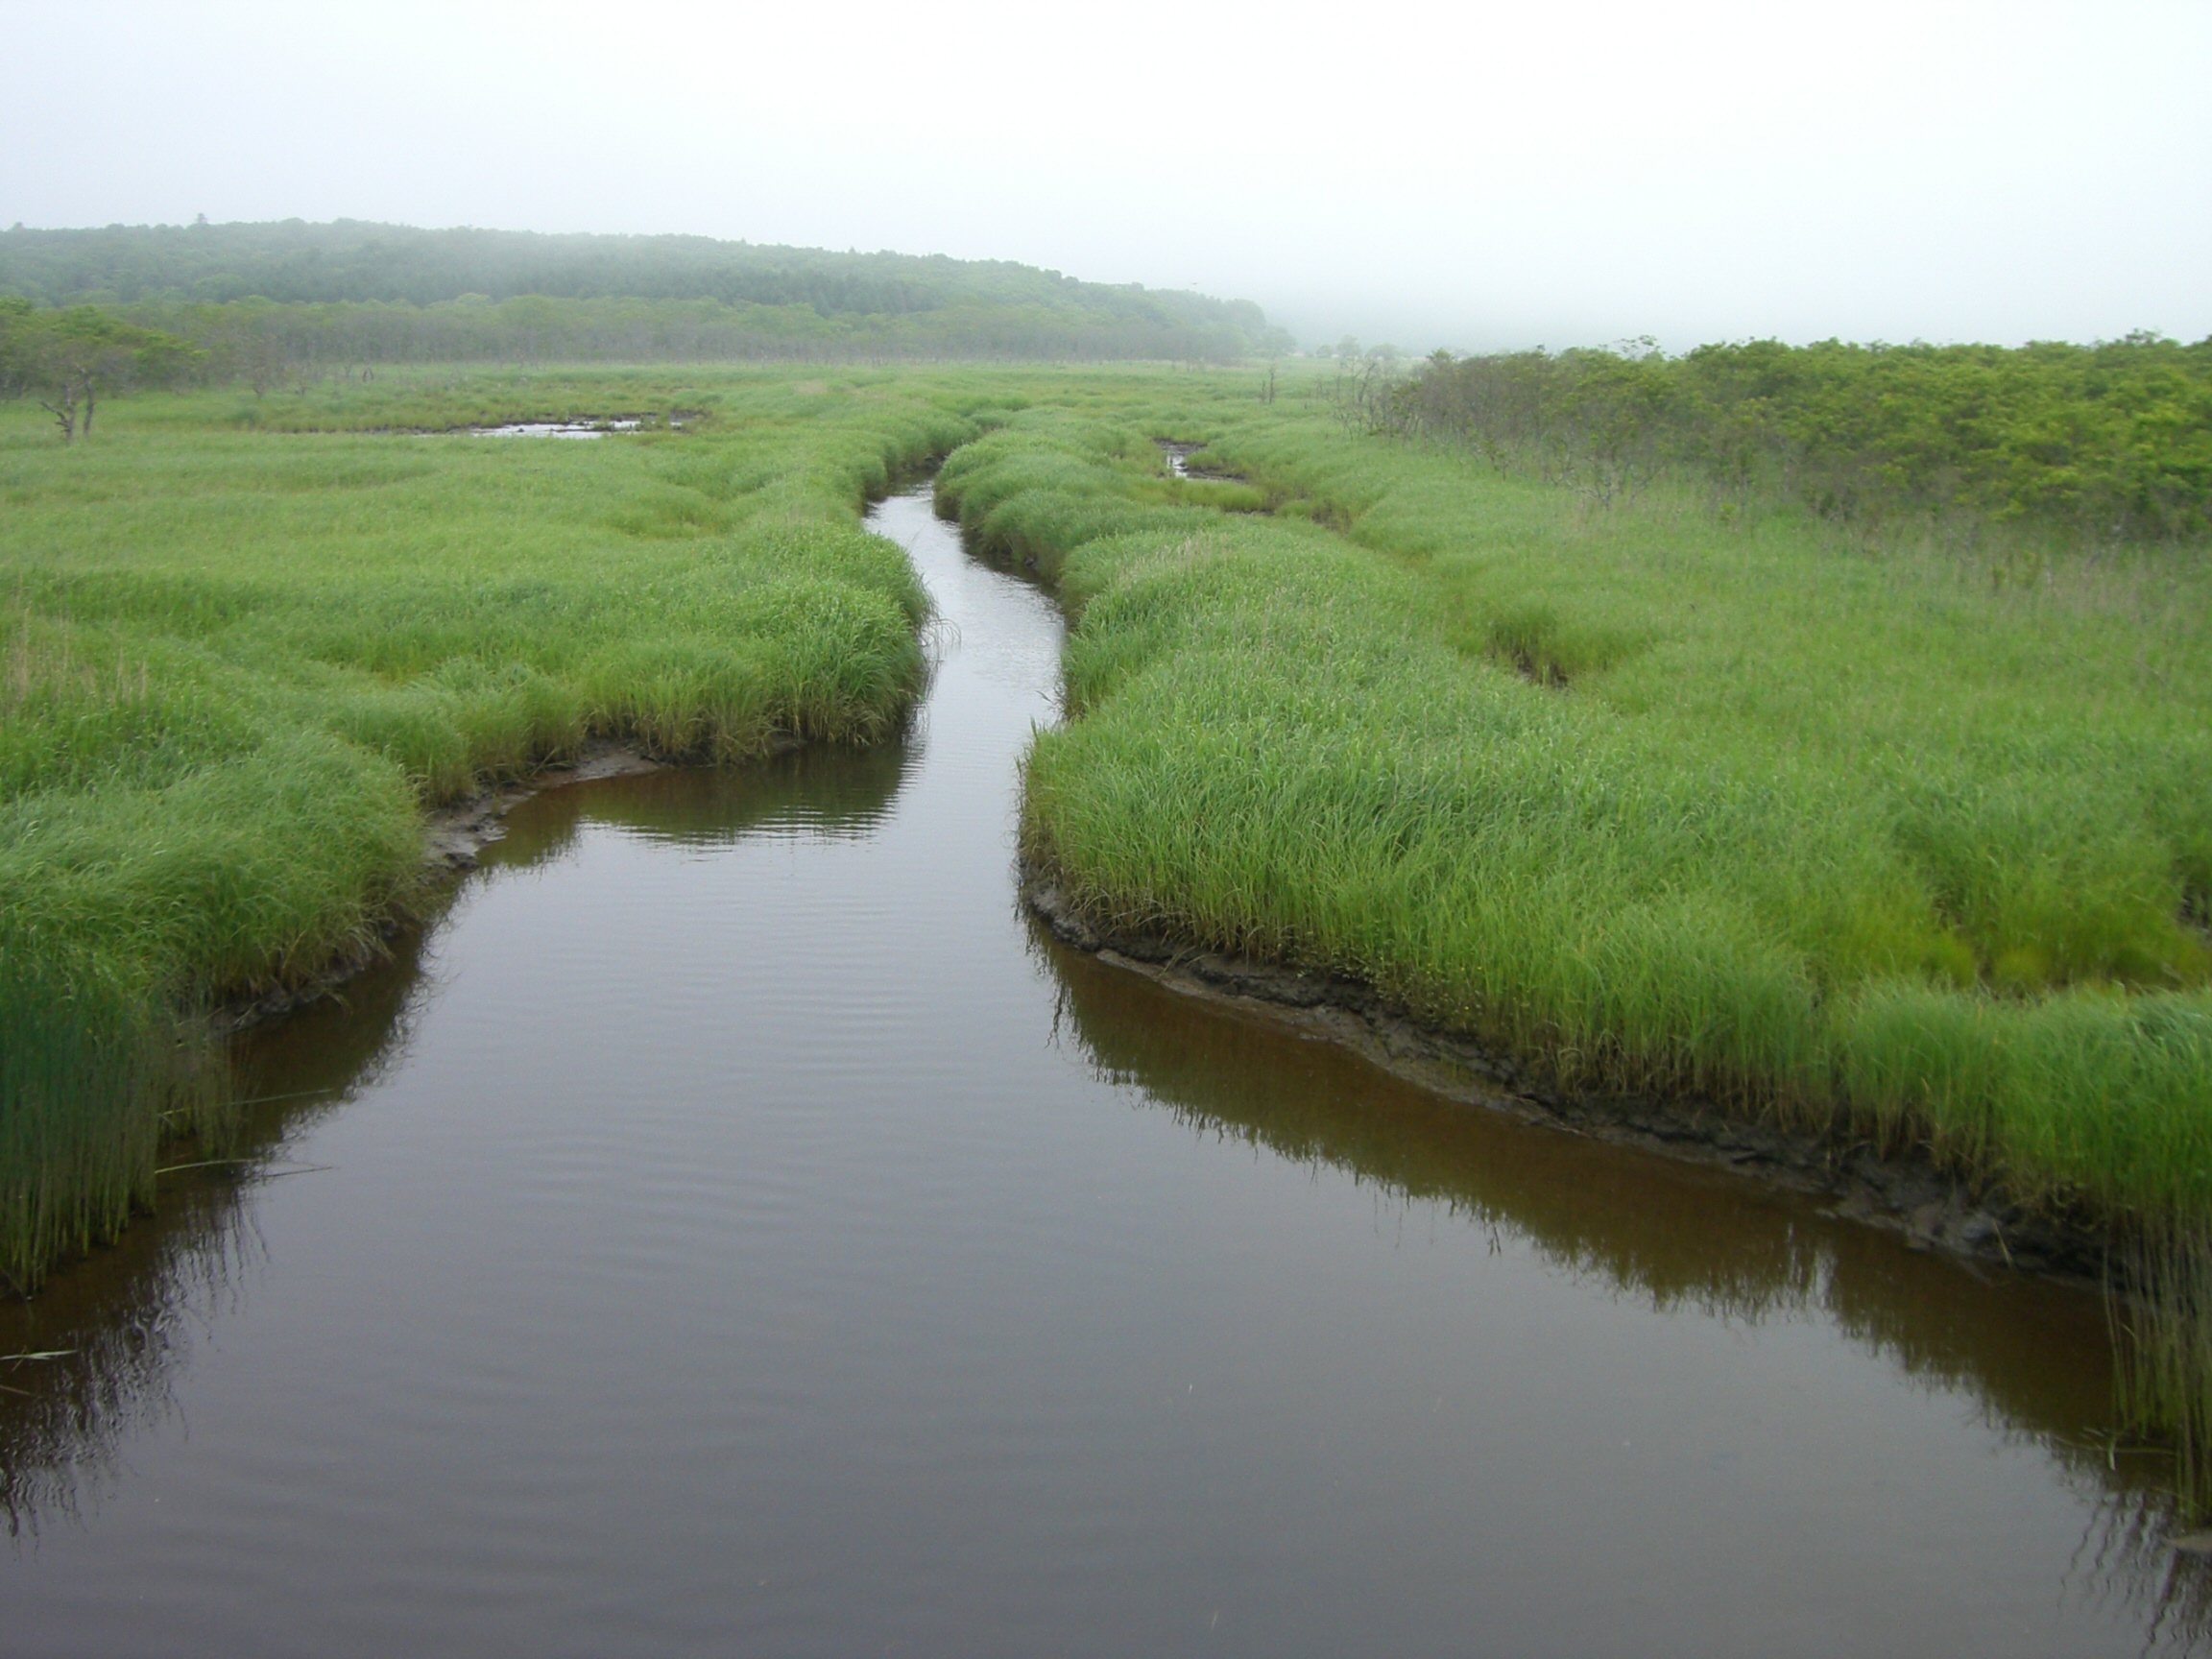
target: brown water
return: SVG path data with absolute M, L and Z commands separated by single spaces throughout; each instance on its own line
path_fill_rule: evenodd
M 169 1209 L 0 1322 L 0 1351 L 78 1350 L 0 1369 L 0 1460 L 18 1537 L 0 1556 L 0 1654 L 2130 1654 L 2189 1645 L 2202 1592 L 2161 1545 L 2160 1460 L 2111 1449 L 2105 1327 L 2091 1296 L 1978 1275 L 1737 1181 L 1439 1103 L 1330 1048 L 1195 1004 L 1051 945 L 1017 911 L 1010 865 L 1016 757 L 1053 707 L 1060 625 L 1042 595 L 968 560 L 917 497 L 880 507 L 878 526 L 910 545 L 946 615 L 945 659 L 913 740 L 897 749 L 577 786 L 531 802 L 429 938 L 330 1007 L 267 1033 L 246 1057 L 260 1107 L 254 1168 L 184 1174 Z

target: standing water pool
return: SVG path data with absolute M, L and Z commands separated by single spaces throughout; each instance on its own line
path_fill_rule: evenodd
M 437 926 L 347 996 L 261 1033 L 242 1055 L 257 1106 L 255 1164 L 198 1176 L 162 1214 L 0 1317 L 0 1470 L 16 1536 L 0 1557 L 0 1651 L 11 1655 L 1724 1654 L 2128 1654 L 2190 1647 L 2202 1596 L 2192 1563 L 2162 1547 L 2161 1463 L 2113 1445 L 2104 1314 L 2093 1295 L 2025 1281 L 1993 1281 L 1744 1182 L 1438 1101 L 1328 1046 L 1175 994 L 1051 943 L 1015 900 L 1016 767 L 1035 725 L 1055 718 L 1061 621 L 1044 593 L 970 559 L 920 493 L 882 502 L 871 522 L 909 547 L 942 612 L 942 663 L 909 739 L 885 749 L 582 783 L 527 801 Z

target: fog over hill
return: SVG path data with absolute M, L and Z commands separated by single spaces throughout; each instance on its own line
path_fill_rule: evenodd
M 464 228 L 434 229 L 346 220 L 321 224 L 287 222 L 12 229 L 0 233 L 0 290 L 48 304 L 104 303 L 139 309 L 186 326 L 208 306 L 258 300 L 288 306 L 436 307 L 540 297 L 560 301 L 688 302 L 736 310 L 739 333 L 775 335 L 798 353 L 805 348 L 877 349 L 895 355 L 1233 358 L 1288 351 L 1294 342 L 1250 301 L 1089 281 L 1009 261 L 781 247 L 685 235 L 550 234 Z M 564 314 L 588 329 L 608 323 L 608 306 Z M 684 311 L 694 336 L 702 323 L 733 324 L 732 317 Z M 395 320 L 377 313 L 387 334 Z

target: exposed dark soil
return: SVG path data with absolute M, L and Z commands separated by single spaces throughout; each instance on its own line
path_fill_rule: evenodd
M 1982 1264 L 2091 1285 L 2105 1283 L 2109 1251 L 2104 1235 L 2082 1219 L 2017 1204 L 1999 1189 L 1969 1184 L 1940 1169 L 1925 1156 L 1887 1154 L 1842 1132 L 1810 1134 L 1746 1119 L 1714 1102 L 1688 1097 L 1651 1098 L 1560 1088 L 1516 1060 L 1419 1022 L 1357 981 L 1185 947 L 1162 936 L 1102 931 L 1082 915 L 1046 876 L 1025 869 L 1022 897 L 1061 941 L 1177 992 L 1221 1004 L 1348 1047 L 1387 1071 L 1439 1094 L 1559 1130 L 1731 1171 L 1829 1201 L 1825 1214 L 1902 1234 L 1910 1248 L 1940 1252 Z
M 503 818 L 514 806 L 542 791 L 574 783 L 657 771 L 666 764 L 648 757 L 631 744 L 596 739 L 585 745 L 574 761 L 548 766 L 523 779 L 506 781 L 426 814 L 423 861 L 433 872 L 457 873 L 475 868 L 481 849 L 505 835 Z M 229 1035 L 329 998 L 384 956 L 383 942 L 397 936 L 404 923 L 396 917 L 385 919 L 378 937 L 334 958 L 311 978 L 257 996 L 220 1003 L 210 1012 L 209 1022 L 217 1036 Z
M 481 848 L 504 836 L 503 816 L 521 802 L 542 791 L 574 783 L 659 771 L 665 765 L 645 756 L 632 744 L 597 739 L 586 744 L 573 762 L 548 767 L 526 778 L 493 786 L 465 801 L 435 810 L 426 816 L 425 862 L 458 871 L 475 867 Z

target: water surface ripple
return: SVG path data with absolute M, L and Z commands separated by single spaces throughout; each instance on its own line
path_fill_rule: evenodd
M 1682 1654 L 2130 1654 L 2190 1643 L 2200 1589 L 2160 1548 L 2159 1464 L 2097 1440 L 2111 1413 L 2103 1313 L 2086 1295 L 1975 1275 L 1734 1181 L 1442 1104 L 1326 1047 L 1180 999 L 1044 940 L 1012 897 L 1016 764 L 1035 724 L 1055 718 L 1060 620 L 1043 594 L 973 562 L 917 494 L 882 503 L 873 522 L 911 547 L 947 622 L 932 695 L 904 745 L 571 787 L 532 801 L 439 926 L 348 998 L 262 1036 L 244 1058 L 260 1108 L 256 1170 L 182 1183 L 175 1205 L 0 1320 L 0 1352 L 74 1349 L 0 1374 L 0 1475 L 17 1536 L 0 1559 L 0 1649 L 12 1655 Z

